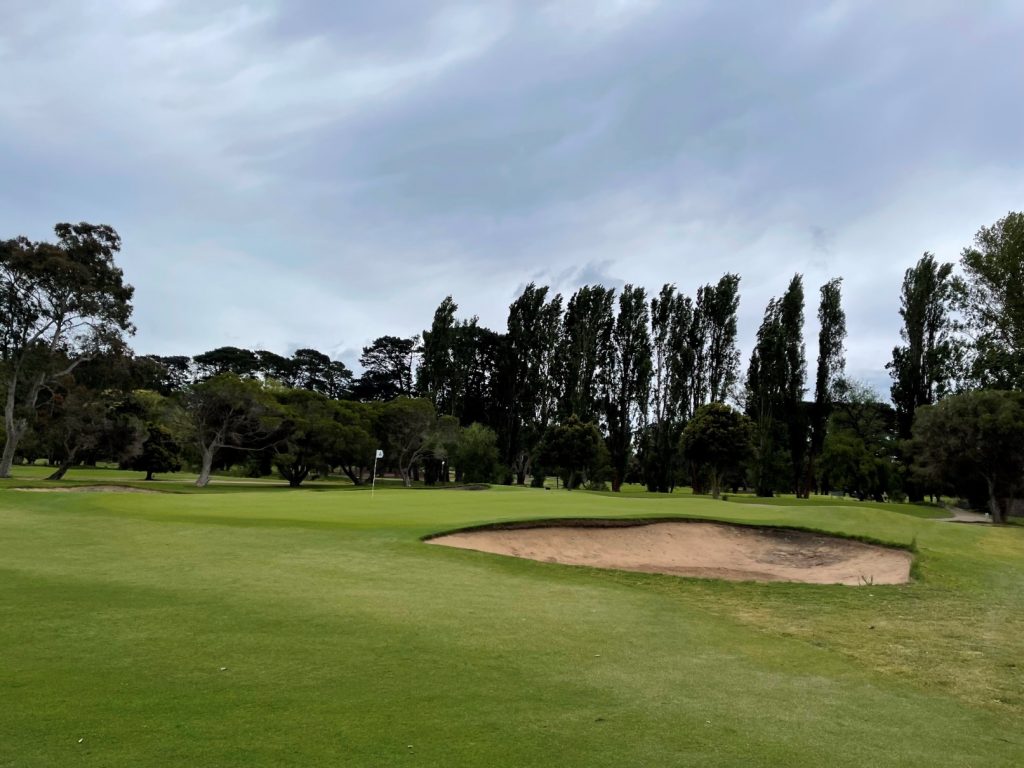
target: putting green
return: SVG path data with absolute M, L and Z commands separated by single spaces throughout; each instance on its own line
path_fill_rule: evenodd
M 684 496 L 661 498 L 505 489 L 468 493 L 422 490 L 282 490 L 238 487 L 214 493 L 149 494 L 0 492 L 0 698 L 0 766 L 110 765 L 283 766 L 348 765 L 543 766 L 742 766 L 1019 765 L 1024 761 L 1024 653 L 1024 529 L 955 525 L 861 505 L 740 505 Z M 488 522 L 557 517 L 684 516 L 816 529 L 917 547 L 914 579 L 909 585 L 866 588 L 778 583 L 731 583 L 565 566 L 426 545 L 419 540 L 429 534 Z

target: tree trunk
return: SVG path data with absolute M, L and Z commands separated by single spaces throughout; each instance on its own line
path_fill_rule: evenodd
M 2 454 L 0 458 L 0 478 L 11 478 L 11 469 L 17 446 L 27 426 L 23 420 L 15 420 L 13 416 L 13 404 L 9 404 L 8 413 L 5 412 L 5 430 L 6 438 Z
M 987 482 L 989 498 L 988 504 L 993 524 L 1002 524 L 1006 522 L 1006 518 L 1003 505 L 996 494 L 996 484 L 994 479 L 986 478 Z
M 62 462 L 54 472 L 46 478 L 47 480 L 54 481 L 62 480 L 72 463 L 72 459 L 67 459 Z
M 616 468 L 613 472 L 611 487 L 612 492 L 620 492 L 622 484 L 622 476 L 619 470 Z
M 211 447 L 203 447 L 202 452 L 202 460 L 201 471 L 196 483 L 196 487 L 205 487 L 209 484 L 212 468 L 212 464 L 214 456 L 214 449 Z
M 147 470 L 145 480 L 148 481 L 153 481 L 154 479 L 154 474 L 153 470 Z

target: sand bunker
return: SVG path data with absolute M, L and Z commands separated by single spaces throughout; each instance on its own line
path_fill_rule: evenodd
M 900 584 L 908 581 L 912 559 L 910 552 L 829 536 L 790 530 L 700 522 L 640 522 L 607 520 L 494 528 L 458 532 L 430 539 L 428 543 L 531 559 L 546 562 L 739 581 L 773 581 L 857 585 Z
M 143 494 L 152 493 L 161 493 L 160 491 L 123 486 L 101 485 L 93 486 L 44 487 L 35 487 L 13 488 L 11 490 L 26 492 L 49 493 L 91 493 L 95 492 L 114 493 L 139 493 Z

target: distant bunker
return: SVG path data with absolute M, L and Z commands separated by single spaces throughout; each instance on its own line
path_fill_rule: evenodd
M 814 584 L 877 585 L 908 583 L 913 556 L 908 551 L 832 536 L 790 529 L 682 520 L 562 520 L 554 521 L 503 524 L 448 533 L 428 539 L 428 543 L 553 563 L 733 581 L 798 582 Z

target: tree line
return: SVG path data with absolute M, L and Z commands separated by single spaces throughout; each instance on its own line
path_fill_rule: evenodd
M 0 242 L 0 368 L 4 401 L 4 441 L 0 476 L 9 476 L 13 462 L 47 459 L 59 479 L 73 465 L 106 459 L 153 475 L 190 464 L 204 485 L 214 470 L 236 467 L 254 475 L 277 472 L 295 486 L 310 476 L 341 472 L 358 484 L 366 481 L 376 447 L 385 448 L 384 467 L 406 480 L 534 483 L 556 475 L 568 488 L 643 483 L 651 492 L 670 492 L 680 484 L 717 495 L 724 488 L 748 488 L 760 495 L 847 492 L 862 498 L 923 499 L 927 494 L 962 494 L 1003 518 L 1022 484 L 1020 392 L 1024 383 L 1024 214 L 1012 213 L 978 233 L 957 264 L 940 262 L 928 252 L 906 272 L 900 291 L 901 338 L 888 364 L 891 403 L 845 373 L 846 323 L 840 277 L 829 280 L 817 290 L 818 338 L 809 364 L 805 337 L 805 280 L 798 273 L 767 307 L 745 366 L 736 338 L 741 276 L 729 273 L 687 295 L 670 282 L 650 296 L 643 287 L 584 285 L 567 298 L 531 282 L 510 305 L 504 330 L 489 330 L 475 317 L 462 317 L 452 296 L 441 301 L 428 328 L 414 337 L 381 336 L 361 350 L 361 375 L 312 347 L 290 353 L 223 347 L 189 356 L 136 355 L 129 349 L 133 292 L 114 260 L 122 243 L 108 226 L 58 224 L 53 242 L 16 238 Z M 969 446 L 984 446 L 991 454 L 970 454 Z

